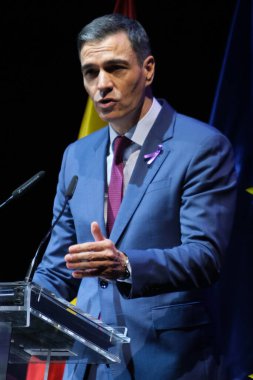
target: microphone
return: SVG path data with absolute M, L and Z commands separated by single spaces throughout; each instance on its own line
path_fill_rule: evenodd
M 19 197 L 25 193 L 27 191 L 34 185 L 42 178 L 44 177 L 45 173 L 45 171 L 40 171 L 27 181 L 12 192 L 11 196 L 0 205 L 0 209 L 1 208 L 10 202 L 10 201 Z
M 75 191 L 78 180 L 78 178 L 75 174 L 72 178 L 65 194 L 65 200 L 61 210 L 59 214 L 38 246 L 37 250 L 32 260 L 28 270 L 25 277 L 25 282 L 30 282 L 37 267 L 38 262 L 40 258 L 40 255 L 41 249 L 47 240 L 55 226 L 58 222 L 62 215 L 64 211 L 68 201 L 71 199 Z

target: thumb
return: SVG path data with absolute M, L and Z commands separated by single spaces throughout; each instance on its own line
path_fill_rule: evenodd
M 97 222 L 92 222 L 91 225 L 91 232 L 93 236 L 95 241 L 100 241 L 105 239 Z

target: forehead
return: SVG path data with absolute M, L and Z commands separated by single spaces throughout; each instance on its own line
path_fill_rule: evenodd
M 105 60 L 117 57 L 117 58 L 128 59 L 135 57 L 135 54 L 133 50 L 130 42 L 126 33 L 122 32 L 117 33 L 112 35 L 107 36 L 101 40 L 96 40 L 85 43 L 80 52 L 80 58 L 82 63 L 92 62 L 94 60 L 101 60 L 101 59 Z

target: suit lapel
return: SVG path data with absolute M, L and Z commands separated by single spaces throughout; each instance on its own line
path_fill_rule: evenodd
M 168 140 L 173 137 L 173 130 L 175 118 L 175 112 L 168 104 L 164 104 L 162 109 L 150 132 L 147 137 L 141 150 L 132 175 L 126 191 L 118 214 L 113 227 L 110 237 L 110 239 L 116 243 L 120 237 L 130 219 L 139 205 L 146 191 L 148 186 L 153 179 L 170 152 Z M 148 165 L 146 160 L 144 159 L 144 155 L 155 152 L 160 144 L 162 145 L 162 151 L 156 158 L 151 165 Z
M 91 221 L 96 221 L 98 222 L 103 234 L 106 236 L 106 231 L 104 217 L 104 194 L 106 183 L 106 160 L 108 140 L 108 129 L 105 129 L 104 133 L 101 134 L 94 148 L 94 156 L 90 159 L 87 172 L 86 173 L 86 178 L 84 186 L 86 187 L 86 194 L 87 206 L 86 204 L 87 218 Z

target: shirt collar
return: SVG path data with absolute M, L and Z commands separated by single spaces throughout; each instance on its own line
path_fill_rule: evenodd
M 145 114 L 143 118 L 139 120 L 137 124 L 130 129 L 125 135 L 127 137 L 132 141 L 140 146 L 142 146 L 146 138 L 156 119 L 160 111 L 161 107 L 161 106 L 158 101 L 154 98 L 151 106 L 147 113 Z M 116 131 L 109 125 L 110 142 L 110 146 L 114 140 L 118 135 Z

